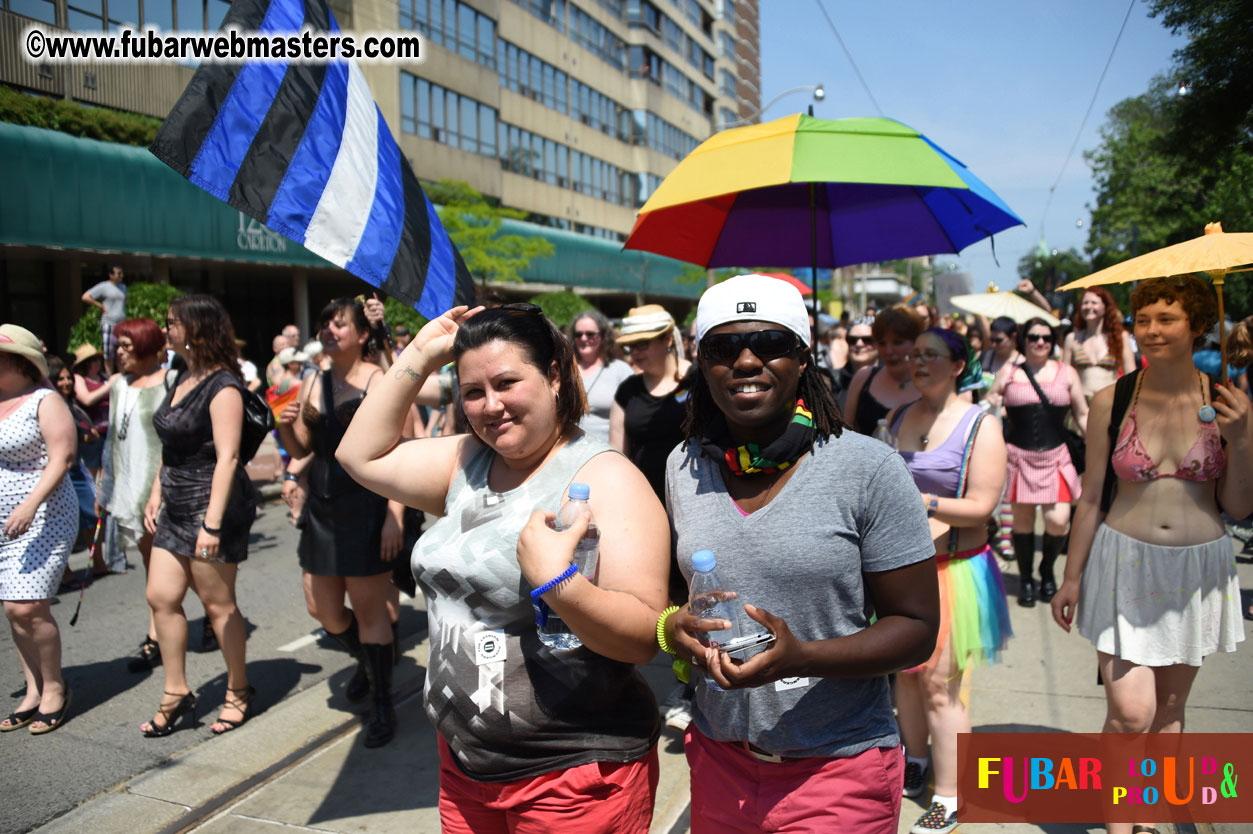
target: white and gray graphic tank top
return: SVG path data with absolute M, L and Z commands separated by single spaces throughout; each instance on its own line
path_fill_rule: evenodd
M 488 485 L 488 472 L 496 454 L 487 446 L 475 453 L 449 489 L 444 514 L 416 543 L 410 564 L 428 605 L 430 652 L 424 695 L 427 715 L 451 749 L 458 765 L 470 778 L 482 781 L 511 781 L 595 761 L 624 762 L 643 757 L 659 737 L 659 718 L 652 693 L 635 666 L 603 657 L 586 648 L 548 649 L 538 641 L 528 584 L 517 563 L 516 548 L 519 535 L 535 508 L 556 513 L 575 474 L 595 455 L 612 451 L 603 443 L 584 434 L 560 449 L 540 471 L 516 489 L 496 494 Z

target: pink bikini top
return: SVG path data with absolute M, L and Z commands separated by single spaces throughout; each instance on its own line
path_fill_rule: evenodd
M 1170 473 L 1162 473 L 1146 452 L 1139 437 L 1136 421 L 1136 410 L 1133 406 L 1120 432 L 1111 461 L 1114 472 L 1119 478 L 1131 482 L 1148 482 L 1164 477 L 1174 477 L 1184 480 L 1199 482 L 1215 480 L 1221 476 L 1225 468 L 1226 457 L 1221 445 L 1221 438 L 1216 424 L 1201 422 L 1200 434 L 1175 471 Z

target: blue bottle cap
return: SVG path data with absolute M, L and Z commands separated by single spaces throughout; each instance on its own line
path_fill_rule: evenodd
M 694 571 L 705 572 L 712 570 L 716 567 L 716 560 L 715 555 L 712 550 L 705 549 L 695 552 L 692 557 L 692 563 Z
M 1198 413 L 1198 418 L 1205 423 L 1212 423 L 1216 418 L 1216 410 L 1211 406 L 1207 404 L 1199 408 Z
M 587 484 L 579 483 L 571 483 L 569 489 L 569 498 L 577 500 L 587 500 L 590 495 L 590 488 Z

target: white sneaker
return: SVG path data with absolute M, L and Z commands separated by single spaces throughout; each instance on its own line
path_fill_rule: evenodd
M 685 684 L 679 683 L 671 692 L 659 708 L 659 712 L 667 727 L 681 731 L 686 730 L 692 720 L 691 705 L 690 699 L 684 697 Z

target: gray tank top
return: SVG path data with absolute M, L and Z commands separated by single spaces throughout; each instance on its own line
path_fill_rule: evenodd
M 520 532 L 535 508 L 556 513 L 574 476 L 593 456 L 613 450 L 603 443 L 583 434 L 558 451 L 545 467 L 520 486 L 504 493 L 493 492 L 486 481 L 495 453 L 487 446 L 475 453 L 450 487 L 443 516 L 416 543 L 410 564 L 427 603 L 431 650 L 424 694 L 427 715 L 451 749 L 458 766 L 472 779 L 486 782 L 516 780 L 595 761 L 628 762 L 644 756 L 659 736 L 659 718 L 652 692 L 634 666 L 603 657 L 586 648 L 549 650 L 538 641 L 529 593 L 531 589 L 517 565 L 516 547 Z

